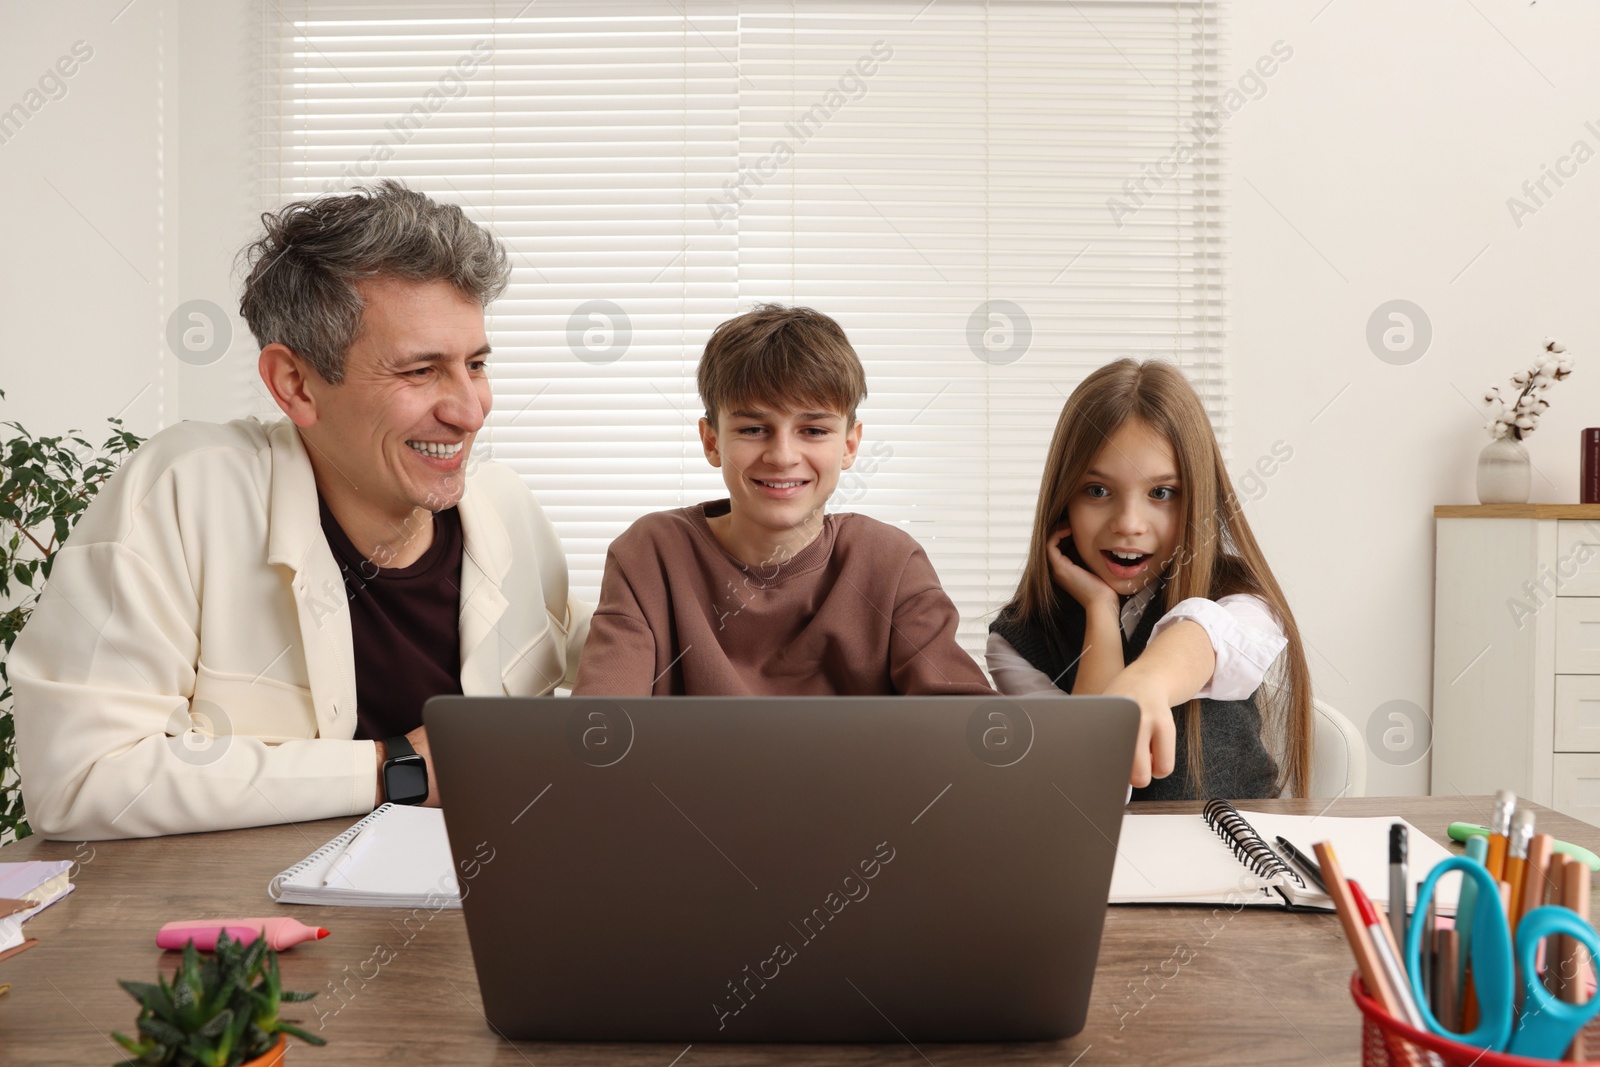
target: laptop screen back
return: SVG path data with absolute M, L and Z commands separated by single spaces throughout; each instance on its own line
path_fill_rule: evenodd
M 488 1021 L 514 1039 L 650 1041 L 888 1041 L 1047 1040 L 1072 1035 L 1084 1025 L 1139 716 L 1135 704 L 1115 698 L 440 698 L 429 701 L 424 716 L 455 856 L 491 858 L 462 872 L 463 905 Z

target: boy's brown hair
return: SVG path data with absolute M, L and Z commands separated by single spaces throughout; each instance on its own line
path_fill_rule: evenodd
M 697 371 L 697 386 L 709 420 L 716 427 L 719 416 L 744 405 L 781 403 L 838 412 L 853 426 L 858 405 L 867 395 L 864 368 L 841 327 L 831 317 L 809 308 L 763 304 L 718 325 L 707 342 Z

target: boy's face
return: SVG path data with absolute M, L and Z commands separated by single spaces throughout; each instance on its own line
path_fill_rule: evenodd
M 1087 567 L 1120 595 L 1133 594 L 1156 580 L 1177 549 L 1184 509 L 1175 453 L 1166 438 L 1139 419 L 1131 418 L 1109 437 L 1093 459 L 1070 498 L 1067 513 L 1072 540 Z
M 716 427 L 703 417 L 698 424 L 707 460 L 721 470 L 730 495 L 732 517 L 776 534 L 801 526 L 824 505 L 836 487 L 842 471 L 852 465 L 862 437 L 862 423 L 848 424 L 844 414 L 819 410 L 799 410 L 762 403 L 746 403 L 718 415 Z

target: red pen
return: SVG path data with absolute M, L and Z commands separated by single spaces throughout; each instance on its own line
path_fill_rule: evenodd
M 1366 927 L 1385 972 L 1386 977 L 1393 988 L 1407 1023 L 1419 1030 L 1427 1030 L 1413 997 L 1411 985 L 1395 954 L 1386 924 L 1358 883 L 1351 878 L 1348 883 L 1356 903 L 1362 925 Z
M 268 945 L 277 952 L 303 942 L 322 939 L 330 934 L 325 928 L 307 926 L 290 917 L 279 916 L 268 918 L 236 918 L 170 922 L 162 926 L 156 938 L 158 947 L 165 949 L 181 949 L 192 939 L 198 950 L 213 951 L 221 932 L 226 931 L 230 939 L 247 943 L 252 942 L 265 932 Z

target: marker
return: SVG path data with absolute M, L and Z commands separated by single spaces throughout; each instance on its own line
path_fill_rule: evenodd
M 1566 842 L 1556 840 L 1551 844 L 1554 853 L 1575 858 L 1585 863 L 1591 871 L 1600 872 L 1600 856 L 1586 848 Z M 1468 843 L 1475 837 L 1486 837 L 1490 832 L 1488 828 L 1479 824 L 1463 822 L 1449 823 L 1447 834 L 1450 839 L 1459 842 Z
M 1467 962 L 1472 954 L 1472 913 L 1478 904 L 1478 883 L 1470 878 L 1461 878 L 1461 898 L 1456 904 L 1456 946 L 1458 950 L 1459 968 L 1456 974 L 1456 988 L 1462 1011 L 1466 1010 L 1467 988 L 1470 984 L 1470 969 Z M 1490 850 L 1490 841 L 1485 837 L 1476 837 L 1467 842 L 1467 859 L 1474 859 L 1482 864 L 1483 858 Z M 1458 1027 L 1459 1034 L 1466 1032 L 1467 1027 Z
M 1401 1018 L 1414 1028 L 1426 1032 L 1427 1028 L 1413 998 L 1411 988 L 1390 944 L 1391 935 L 1382 918 L 1358 883 L 1351 878 L 1348 884 L 1362 923 L 1370 937 L 1387 979 L 1396 993 L 1396 1000 L 1402 1013 Z
M 1474 913 L 1477 905 L 1478 881 L 1463 877 L 1459 896 L 1456 923 L 1460 938 L 1459 953 L 1462 966 L 1460 1022 L 1455 1032 L 1464 1033 L 1475 1029 L 1478 1021 L 1478 1009 L 1475 986 L 1470 962 Z M 1466 855 L 1487 867 L 1487 856 L 1491 839 L 1487 836 L 1475 836 L 1466 841 Z
M 1437 930 L 1437 898 L 1430 898 L 1428 907 L 1423 914 L 1412 916 L 1412 922 L 1421 922 L 1425 925 L 1421 942 L 1422 946 L 1421 959 L 1424 995 L 1431 1005 L 1436 994 L 1437 976 L 1436 938 Z M 1422 883 L 1418 883 L 1419 898 Z
M 1327 894 L 1328 889 L 1322 875 L 1321 870 L 1316 861 L 1299 850 L 1284 837 L 1278 836 L 1276 840 L 1292 862 L 1299 866 L 1302 870 L 1320 890 Z
M 307 926 L 290 917 L 279 916 L 270 918 L 236 918 L 170 922 L 162 926 L 156 937 L 157 947 L 168 950 L 181 949 L 192 939 L 197 950 L 213 951 L 221 933 L 225 930 L 229 938 L 244 943 L 253 942 L 265 932 L 267 943 L 275 951 L 285 950 L 305 941 L 319 940 L 328 936 L 330 932 L 324 928 Z
M 1404 943 L 1406 938 L 1407 900 L 1407 859 L 1408 837 L 1406 825 L 1401 822 L 1391 824 L 1389 850 L 1390 875 L 1389 886 L 1389 910 L 1390 926 L 1399 942 Z
M 1493 879 L 1500 880 L 1503 875 L 1512 816 L 1516 802 L 1516 796 L 1506 789 L 1496 792 L 1494 806 L 1489 825 L 1489 848 L 1484 864 Z

